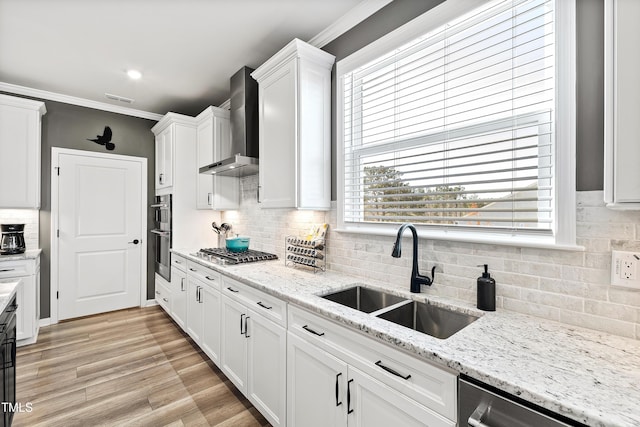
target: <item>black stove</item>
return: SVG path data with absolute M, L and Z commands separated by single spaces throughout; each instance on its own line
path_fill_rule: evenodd
M 250 249 L 243 252 L 233 252 L 229 251 L 224 248 L 206 248 L 200 249 L 196 256 L 207 259 L 221 259 L 225 261 L 229 264 L 236 264 L 272 260 L 278 259 L 277 255 Z

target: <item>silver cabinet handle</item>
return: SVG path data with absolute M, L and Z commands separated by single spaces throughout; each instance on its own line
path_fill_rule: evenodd
M 184 284 L 184 278 L 181 278 L 181 291 L 185 291 Z
M 208 276 L 205 276 L 206 279 L 211 281 L 215 281 L 215 278 L 213 278 L 207 275 Z
M 164 301 L 167 302 L 168 302 L 168 299 L 167 298 L 163 298 Z
M 227 287 L 228 290 L 234 293 L 238 293 L 239 291 L 234 289 L 230 287 Z
M 197 272 L 197 270 L 190 267 L 189 270 L 193 272 Z
M 156 295 L 160 295 L 160 291 L 156 290 L 155 293 Z
M 207 205 L 212 206 L 212 193 L 207 193 Z
M 490 407 L 487 403 L 483 402 L 478 406 L 472 414 L 467 421 L 468 427 L 492 427 L 489 425 L 484 423 L 482 420 L 483 417 Z
M 0 272 L 8 272 L 16 270 L 12 268 L 13 269 L 1 269 Z
M 181 264 L 182 262 L 179 260 L 175 260 L 173 261 L 177 264 Z
M 163 184 L 163 178 L 164 174 L 162 173 L 160 173 L 159 176 L 159 183 L 162 184 Z

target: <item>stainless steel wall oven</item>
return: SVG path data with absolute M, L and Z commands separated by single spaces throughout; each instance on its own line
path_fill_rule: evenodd
M 170 250 L 172 242 L 172 195 L 156 196 L 155 203 L 150 206 L 154 211 L 154 228 L 150 231 L 153 233 L 155 242 L 155 272 L 170 282 Z

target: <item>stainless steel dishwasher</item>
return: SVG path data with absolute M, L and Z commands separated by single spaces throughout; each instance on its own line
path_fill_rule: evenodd
M 509 397 L 506 393 L 490 390 L 488 386 L 470 379 L 460 377 L 458 381 L 459 392 L 458 403 L 458 421 L 460 427 L 547 427 L 570 426 L 584 426 L 578 422 L 573 421 L 552 413 L 541 408 L 537 409 L 522 402 L 517 402 L 515 397 Z

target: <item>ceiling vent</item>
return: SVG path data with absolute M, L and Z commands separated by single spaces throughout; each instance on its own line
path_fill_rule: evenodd
M 108 99 L 125 103 L 130 104 L 131 104 L 135 101 L 133 99 L 124 97 L 117 95 L 106 93 L 105 92 L 105 97 Z

